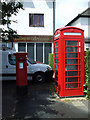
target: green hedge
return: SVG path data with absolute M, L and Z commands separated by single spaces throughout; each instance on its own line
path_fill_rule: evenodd
M 49 64 L 52 68 L 54 72 L 54 54 L 50 53 L 49 54 Z
M 85 54 L 85 81 L 84 88 L 85 86 L 84 91 L 85 93 L 88 98 L 90 99 L 90 51 L 86 51 Z

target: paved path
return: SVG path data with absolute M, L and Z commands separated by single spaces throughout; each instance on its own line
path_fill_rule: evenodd
M 54 84 L 53 82 L 42 84 L 44 85 L 38 85 L 33 83 L 29 83 L 28 88 L 28 95 L 21 97 L 16 96 L 16 87 L 15 82 L 5 82 L 7 83 L 3 83 L 3 94 L 2 92 L 3 97 L 2 108 L 3 118 L 7 118 L 7 120 L 10 120 L 10 118 L 14 118 L 14 120 L 17 120 L 17 118 L 21 120 L 33 118 L 39 118 L 37 119 L 44 118 L 69 118 L 67 119 L 73 118 L 82 118 L 82 120 L 84 119 L 84 120 L 89 118 L 89 107 L 90 101 L 88 101 L 85 97 L 73 98 L 67 98 L 61 99 L 53 92 L 54 88 Z M 75 119 L 77 120 L 79 119 Z

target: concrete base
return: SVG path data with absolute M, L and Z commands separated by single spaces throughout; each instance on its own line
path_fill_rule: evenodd
M 22 96 L 27 95 L 28 91 L 28 87 L 26 86 L 16 86 L 16 92 L 18 96 Z

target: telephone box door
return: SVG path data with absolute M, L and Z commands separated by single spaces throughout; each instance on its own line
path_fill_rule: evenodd
M 66 40 L 65 41 L 65 77 L 64 92 L 65 96 L 68 95 L 72 96 L 77 95 L 78 95 L 78 93 L 81 95 L 83 95 L 83 91 L 81 89 L 82 87 L 80 86 L 83 86 L 83 81 L 80 80 L 82 79 L 81 76 L 82 78 L 81 70 L 83 70 L 82 67 L 81 63 L 82 63 L 83 56 L 81 56 L 82 49 L 81 48 L 81 39 L 71 39 L 73 40 L 68 39 Z

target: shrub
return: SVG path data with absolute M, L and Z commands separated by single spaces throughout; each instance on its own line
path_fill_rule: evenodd
M 86 51 L 85 54 L 85 81 L 84 88 L 85 86 L 84 91 L 85 93 L 88 98 L 90 98 L 90 51 Z
M 54 54 L 50 53 L 49 54 L 49 64 L 52 68 L 54 72 Z

